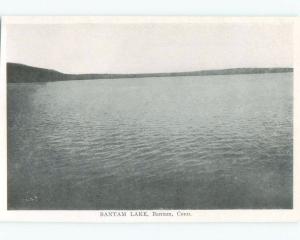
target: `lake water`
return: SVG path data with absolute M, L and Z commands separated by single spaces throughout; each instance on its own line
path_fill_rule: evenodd
M 293 98 L 293 73 L 191 77 L 97 80 L 20 84 L 8 84 L 8 209 L 215 209 L 292 208 L 293 144 L 293 122 L 292 118 Z

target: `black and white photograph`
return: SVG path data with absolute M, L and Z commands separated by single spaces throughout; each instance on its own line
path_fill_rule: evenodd
M 5 63 L 7 89 L 7 210 L 14 210 L 236 210 L 292 210 L 294 206 L 293 116 L 294 48 L 293 22 L 283 18 L 255 21 L 246 18 L 242 21 L 213 20 L 183 21 L 135 21 L 58 22 L 17 22 L 5 24 Z

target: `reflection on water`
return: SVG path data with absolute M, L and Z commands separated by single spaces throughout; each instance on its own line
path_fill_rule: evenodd
M 44 84 L 8 84 L 8 209 L 221 209 L 244 208 L 292 208 L 292 73 L 276 74 L 194 77 L 156 78 L 56 82 Z

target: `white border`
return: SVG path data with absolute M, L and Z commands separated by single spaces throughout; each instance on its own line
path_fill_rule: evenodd
M 1 76 L 0 80 L 0 113 L 1 111 L 0 118 L 0 174 L 4 177 L 0 177 L 0 211 L 4 211 L 1 209 L 7 209 L 6 192 L 7 194 L 7 186 L 6 182 L 7 178 L 7 125 L 7 116 L 6 89 L 7 91 L 6 84 L 6 63 L 5 65 L 6 47 L 5 42 L 6 36 L 6 25 L 1 22 L 1 48 L 0 50 L 1 54 L 0 61 L 1 65 L 0 66 L 0 72 Z
M 299 170 L 298 156 L 300 156 L 299 141 L 299 135 L 300 131 L 299 120 L 300 115 L 299 102 L 300 83 L 298 83 L 300 74 L 300 19 L 293 17 L 182 17 L 115 17 L 108 16 L 104 17 L 61 17 L 50 16 L 46 17 L 37 16 L 35 17 L 2 17 L 1 39 L 1 78 L 0 87 L 1 91 L 0 106 L 1 115 L 0 116 L 0 167 L 1 171 L 0 184 L 0 220 L 5 221 L 67 222 L 151 222 L 249 222 L 269 222 L 296 221 L 300 219 L 299 190 Z M 54 211 L 50 210 L 44 211 L 31 210 L 25 211 L 6 211 L 7 207 L 6 200 L 7 196 L 6 192 L 7 188 L 7 164 L 6 157 L 7 153 L 6 124 L 6 61 L 5 57 L 6 35 L 6 24 L 20 24 L 27 23 L 38 24 L 42 23 L 45 24 L 62 23 L 66 24 L 87 23 L 116 23 L 120 24 L 127 23 L 187 23 L 220 22 L 287 22 L 294 23 L 294 123 L 294 201 L 294 209 L 290 210 L 187 210 L 181 210 L 184 212 L 189 212 L 193 215 L 189 217 L 176 217 L 178 210 L 169 211 L 167 210 L 158 212 L 172 212 L 175 217 L 132 217 L 128 216 L 131 211 L 127 211 L 127 217 L 100 217 L 100 210 L 94 211 Z M 152 211 L 148 211 L 149 216 Z
M 2 22 L 8 24 L 75 24 L 82 23 L 80 24 L 91 23 L 113 23 L 117 24 L 140 23 L 218 23 L 222 22 L 227 23 L 242 22 L 247 23 L 251 22 L 255 23 L 271 23 L 275 22 L 279 23 L 284 22 L 292 22 L 298 18 L 296 17 L 254 17 L 215 16 L 152 16 L 7 16 L 2 18 Z

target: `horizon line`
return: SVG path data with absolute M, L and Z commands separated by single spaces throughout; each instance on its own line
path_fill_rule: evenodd
M 92 72 L 88 73 L 68 73 L 51 68 L 39 67 L 22 63 L 14 62 L 6 62 L 6 66 L 11 65 L 20 65 L 22 66 L 51 71 L 66 75 L 150 75 L 167 74 L 171 74 L 198 73 L 202 72 L 223 71 L 236 70 L 249 69 L 247 70 L 254 69 L 252 70 L 259 69 L 263 70 L 272 69 L 293 70 L 294 68 L 293 66 L 269 67 L 236 67 L 226 68 L 206 69 L 199 70 L 183 71 L 163 72 L 153 72 L 133 73 L 113 73 L 109 72 L 101 73 Z

